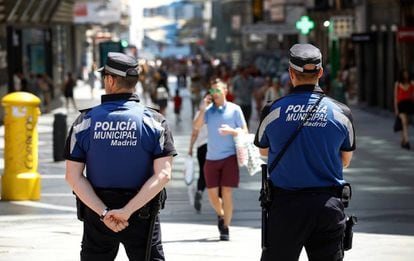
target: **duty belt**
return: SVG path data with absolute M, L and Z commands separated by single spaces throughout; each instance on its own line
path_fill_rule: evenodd
M 125 199 L 125 198 L 129 200 L 133 198 L 138 192 L 137 190 L 131 189 L 109 188 L 97 188 L 95 187 L 94 189 L 96 193 L 101 199 L 104 198 L 116 198 L 121 197 Z M 141 208 L 139 209 L 135 212 L 138 216 L 139 217 L 143 219 L 147 219 L 150 218 L 151 212 L 151 206 L 149 201 L 148 203 Z
M 329 194 L 333 196 L 338 197 L 340 198 L 342 193 L 342 186 L 321 187 L 316 187 L 302 188 L 294 190 L 289 190 L 274 186 L 273 188 L 272 186 L 272 192 L 273 196 L 286 195 L 293 195 L 307 193 L 320 193 Z

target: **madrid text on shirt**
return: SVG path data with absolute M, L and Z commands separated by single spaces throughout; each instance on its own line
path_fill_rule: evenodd
M 136 131 L 137 129 L 137 122 L 128 120 L 130 121 L 114 121 L 116 122 L 108 121 L 98 121 L 95 123 L 94 130 L 93 138 L 102 140 L 106 139 L 111 140 L 111 146 L 135 146 L 137 143 Z
M 308 114 L 313 109 L 313 105 L 289 105 L 286 110 L 285 112 L 286 116 L 286 122 L 293 121 L 301 121 L 305 120 Z M 315 113 L 308 119 L 306 123 L 304 123 L 304 126 L 313 127 L 325 127 L 327 123 L 327 111 L 328 107 L 325 105 L 326 106 L 321 106 L 317 108 Z

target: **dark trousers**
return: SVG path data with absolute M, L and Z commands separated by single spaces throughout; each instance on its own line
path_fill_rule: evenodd
M 117 233 L 111 230 L 100 220 L 98 215 L 86 206 L 84 220 L 84 228 L 81 253 L 80 254 L 82 261 L 111 261 L 115 259 L 121 242 L 124 245 L 127 255 L 130 261 L 141 261 L 145 260 L 146 249 L 151 219 L 147 218 L 141 218 L 136 211 L 129 219 L 129 226 L 125 229 Z M 114 209 L 122 207 L 132 198 L 135 193 L 109 192 L 97 192 L 98 196 L 103 200 L 108 207 Z M 158 215 L 155 221 L 154 230 L 152 235 L 151 256 L 152 261 L 165 261 L 161 239 L 161 233 Z
M 197 183 L 197 190 L 200 191 L 204 191 L 206 186 L 205 182 L 204 171 L 204 165 L 206 158 L 207 148 L 207 144 L 205 144 L 197 148 L 197 158 L 199 166 L 200 171 L 199 172 L 199 177 Z
M 177 87 L 186 87 L 186 78 L 187 80 L 186 74 L 178 74 L 177 77 Z
M 245 119 L 246 120 L 246 124 L 249 125 L 249 121 L 251 116 L 252 111 L 252 107 L 251 104 L 249 105 L 240 105 L 241 108 Z
M 326 193 L 303 192 L 301 193 L 275 196 L 269 211 L 268 225 L 267 232 L 268 246 L 267 250 L 262 252 L 262 261 L 297 261 L 304 246 L 310 261 L 339 261 L 343 259 L 343 249 L 342 245 L 346 219 L 342 202 L 338 198 Z

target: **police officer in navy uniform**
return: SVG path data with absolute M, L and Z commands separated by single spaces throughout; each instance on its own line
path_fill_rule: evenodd
M 262 253 L 262 261 L 278 260 L 287 261 L 298 260 L 301 251 L 304 246 L 310 260 L 343 260 L 343 248 L 342 244 L 346 217 L 344 211 L 344 206 L 339 195 L 345 182 L 343 175 L 343 171 L 350 163 L 355 145 L 355 136 L 351 113 L 348 107 L 326 96 L 318 85 L 318 80 L 323 74 L 322 57 L 319 49 L 310 44 L 296 44 L 290 49 L 289 66 L 289 73 L 291 81 L 294 87 L 292 93 L 266 105 L 262 112 L 260 124 L 255 139 L 255 144 L 260 148 L 262 155 L 268 155 L 269 166 L 291 135 L 305 118 L 309 111 L 314 111 L 298 133 L 274 169 L 269 175 L 272 186 L 272 200 L 269 210 L 267 232 L 267 247 Z
M 157 112 L 142 105 L 135 93 L 135 86 L 138 80 L 138 64 L 136 59 L 121 53 L 110 52 L 104 67 L 100 69 L 103 77 L 106 94 L 102 96 L 100 105 L 83 111 L 73 124 L 70 130 L 65 149 L 66 167 L 66 179 L 76 195 L 86 207 L 81 215 L 84 225 L 81 253 L 81 260 L 114 260 L 118 252 L 119 242 L 123 244 L 130 260 L 144 260 L 147 253 L 146 249 L 148 238 L 150 238 L 150 260 L 164 260 L 158 215 L 152 223 L 149 215 L 152 201 L 171 179 L 172 157 L 176 155 L 171 132 L 164 117 Z

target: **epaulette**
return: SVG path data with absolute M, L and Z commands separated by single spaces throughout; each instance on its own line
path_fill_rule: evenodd
M 153 107 L 149 105 L 145 105 L 145 107 L 151 110 L 155 111 L 159 113 L 160 111 L 158 107 Z
M 88 112 L 94 108 L 95 107 L 89 107 L 91 108 L 87 108 L 79 110 L 80 113 L 84 113 Z

